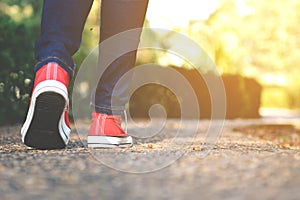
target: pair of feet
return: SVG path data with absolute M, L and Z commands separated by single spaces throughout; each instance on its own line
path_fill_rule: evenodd
M 55 63 L 51 62 L 39 69 L 36 74 L 32 95 L 26 120 L 21 130 L 22 140 L 27 146 L 39 149 L 60 149 L 65 147 L 68 143 L 71 130 L 68 118 L 68 109 L 69 103 L 68 92 L 69 76 L 65 70 Z M 132 145 L 132 137 L 125 133 L 121 126 L 121 116 L 103 114 L 94 112 L 92 114 L 92 122 L 88 134 L 88 147 L 102 147 L 106 148 L 113 147 L 126 147 Z

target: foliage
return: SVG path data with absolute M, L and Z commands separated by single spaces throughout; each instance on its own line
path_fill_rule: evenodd
M 197 70 L 172 67 L 179 73 L 189 82 L 197 98 L 198 105 L 187 105 L 182 96 L 177 96 L 167 88 L 158 84 L 147 84 L 137 89 L 131 97 L 129 103 L 129 109 L 131 117 L 142 118 L 148 118 L 151 106 L 158 104 L 164 108 L 168 118 L 180 118 L 181 114 L 180 106 L 185 104 L 185 108 L 195 109 L 195 106 L 199 106 L 200 114 L 199 118 L 206 118 L 210 119 L 212 116 L 212 107 L 217 105 L 212 105 L 210 92 L 208 87 L 206 81 L 213 82 L 219 78 L 219 77 L 212 73 L 200 74 Z M 218 99 L 218 101 L 222 101 L 226 100 L 227 105 L 226 114 L 226 119 L 239 118 L 256 118 L 260 117 L 259 112 L 261 93 L 261 87 L 259 83 L 253 79 L 247 78 L 237 75 L 223 75 L 222 77 L 224 84 L 224 88 L 226 92 L 226 99 Z M 194 114 L 185 113 L 185 118 L 194 118 Z M 178 89 L 182 86 L 178 85 Z M 165 67 L 160 70 L 166 69 Z
M 300 90 L 300 83 L 299 79 L 300 73 L 299 67 L 300 63 L 299 55 L 300 55 L 299 31 L 300 15 L 299 11 L 300 7 L 300 1 L 296 0 L 281 0 L 269 1 L 265 0 L 261 1 L 255 0 L 223 0 L 215 12 L 205 21 L 195 21 L 190 24 L 188 33 L 190 37 L 203 44 L 203 46 L 211 56 L 222 73 L 231 74 L 239 74 L 243 76 L 252 77 L 259 81 L 265 87 L 278 87 L 286 95 L 277 97 L 283 100 L 287 94 L 294 101 L 285 102 L 284 106 L 292 108 L 300 108 L 300 100 L 298 92 L 294 92 Z M 282 103 L 278 104 L 269 97 L 269 90 L 265 90 L 265 99 L 262 105 L 267 107 L 274 106 L 282 106 Z
M 263 106 L 270 106 L 281 104 L 279 106 L 300 107 L 300 92 L 300 83 L 299 79 L 300 73 L 300 61 L 299 57 L 300 53 L 299 30 L 298 25 L 300 21 L 300 0 L 275 0 L 271 2 L 267 0 L 260 1 L 256 0 L 220 0 L 220 5 L 207 20 L 202 20 L 191 21 L 187 28 L 178 28 L 177 30 L 187 35 L 200 44 L 214 60 L 223 74 L 239 74 L 243 76 L 253 77 L 263 85 Z M 34 52 L 34 44 L 39 35 L 41 10 L 43 1 L 29 0 L 0 0 L 0 102 L 2 107 L 0 111 L 0 124 L 14 123 L 23 121 L 26 113 L 33 81 Z M 82 61 L 97 44 L 99 36 L 99 1 L 96 0 L 83 34 L 81 49 L 74 57 L 78 69 Z M 157 63 L 158 56 L 144 54 L 140 59 Z M 156 36 L 150 36 L 149 41 L 154 40 Z M 279 103 L 271 99 L 281 99 Z M 162 46 L 167 43 L 162 40 Z M 269 98 L 271 93 L 274 98 Z M 272 88 L 267 90 L 264 88 Z
M 0 0 L 0 66 L 1 70 L 0 77 L 0 102 L 2 107 L 0 110 L 0 125 L 5 124 L 18 123 L 23 122 L 27 111 L 30 98 L 34 75 L 33 68 L 36 63 L 34 56 L 34 45 L 40 33 L 40 28 L 41 14 L 43 1 L 29 0 Z M 78 69 L 82 61 L 85 57 L 96 44 L 99 37 L 99 1 L 95 1 L 92 11 L 83 34 L 84 35 L 81 50 L 74 55 L 74 59 Z M 70 85 L 72 89 L 73 81 Z
M 14 6 L 14 3 L 19 3 L 19 1 L 1 1 L 0 18 L 0 28 L 1 32 L 0 37 L 0 65 L 1 69 L 0 78 L 0 102 L 1 106 L 0 113 L 0 124 L 14 123 L 23 121 L 27 110 L 31 90 L 33 82 L 33 67 L 35 63 L 33 49 L 34 51 L 34 43 L 39 32 L 39 25 L 34 23 L 38 21 L 38 12 L 29 16 L 25 16 L 24 18 L 15 18 L 13 16 L 8 15 L 10 6 Z M 22 1 L 23 3 L 14 8 L 22 13 L 24 6 L 28 10 L 29 5 L 33 8 L 41 7 L 41 3 L 38 4 L 36 1 L 29 1 L 25 4 L 26 1 Z M 2 10 L 6 8 L 5 12 Z

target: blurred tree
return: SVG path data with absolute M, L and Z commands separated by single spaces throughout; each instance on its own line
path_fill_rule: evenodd
M 176 30 L 186 34 L 200 44 L 213 59 L 224 74 L 240 74 L 246 76 L 254 77 L 266 86 L 271 86 L 274 94 L 274 87 L 283 88 L 290 100 L 288 104 L 292 107 L 300 107 L 300 82 L 299 78 L 300 74 L 300 57 L 300 31 L 299 27 L 300 17 L 300 0 L 276 0 L 272 1 L 264 0 L 220 0 L 221 4 L 215 12 L 205 21 L 191 21 L 188 30 L 177 28 Z M 35 41 L 39 35 L 42 1 L 30 0 L 0 0 L 0 102 L 2 106 L 0 113 L 0 124 L 20 122 L 24 120 L 33 80 L 33 67 L 35 63 L 33 50 Z M 99 36 L 99 1 L 96 0 L 84 31 L 82 46 L 78 53 L 74 56 L 78 69 L 82 61 L 97 44 Z M 161 56 L 151 55 L 146 50 L 147 58 L 151 62 Z M 267 100 L 265 105 L 272 104 L 272 98 L 262 98 Z M 162 45 L 166 44 L 166 40 L 162 40 Z M 141 60 L 146 59 L 145 55 Z
M 36 62 L 34 58 L 34 44 L 40 33 L 40 24 L 43 1 L 29 0 L 0 0 L 0 85 L 0 103 L 2 107 L 0 111 L 0 125 L 3 124 L 19 123 L 24 121 L 27 110 L 34 78 L 33 69 Z M 99 0 L 96 0 L 84 31 L 83 36 L 82 46 L 80 50 L 74 57 L 78 67 L 83 60 L 96 45 L 97 45 L 99 37 Z M 72 89 L 70 86 L 70 93 Z
M 199 42 L 204 47 L 220 69 L 223 74 L 240 74 L 244 76 L 253 77 L 266 86 L 279 86 L 288 93 L 292 99 L 297 99 L 299 100 L 287 102 L 286 106 L 295 107 L 300 107 L 300 101 L 298 92 L 300 89 L 300 82 L 299 78 L 300 72 L 300 61 L 299 57 L 300 53 L 300 31 L 299 27 L 300 21 L 300 1 L 296 0 L 279 0 L 271 1 L 265 0 L 261 1 L 257 0 L 223 0 L 217 10 L 205 21 L 197 21 L 191 22 L 188 32 L 189 36 Z M 265 98 L 270 100 L 266 104 L 273 105 L 270 98 Z
M 0 111 L 0 124 L 14 123 L 23 121 L 27 108 L 31 89 L 33 81 L 33 67 L 35 63 L 33 49 L 34 51 L 34 43 L 39 33 L 40 10 L 42 3 L 41 1 L 27 0 L 22 1 L 12 0 L 2 0 L 0 3 L 0 28 L 1 32 L 0 37 L 0 66 L 1 70 L 0 77 L 0 103 L 2 107 Z

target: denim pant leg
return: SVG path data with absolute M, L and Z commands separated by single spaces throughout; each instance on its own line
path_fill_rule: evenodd
M 119 87 L 114 89 L 114 87 L 120 78 L 135 65 L 136 55 L 136 51 L 132 51 L 121 56 L 113 62 L 108 67 L 102 75 L 98 83 L 95 94 L 94 110 L 97 112 L 108 114 L 117 114 L 125 109 L 124 107 L 128 100 L 128 96 L 125 92 L 129 86 L 129 81 L 125 82 Z M 148 3 L 148 0 L 102 0 L 101 7 L 101 12 L 100 43 L 110 37 L 122 32 L 136 28 L 142 28 L 144 21 Z M 113 54 L 117 49 L 109 48 L 111 49 L 100 49 L 100 54 Z M 135 38 L 131 38 L 133 43 L 136 44 L 136 49 L 140 38 L 140 32 Z M 112 104 L 111 99 L 117 99 L 113 106 Z M 124 38 L 124 43 L 128 43 L 128 38 Z M 98 64 L 101 68 L 101 58 Z M 122 46 L 122 40 L 120 45 Z M 116 111 L 116 113 L 111 111 Z
M 92 6 L 93 0 L 44 0 L 42 17 L 41 30 L 41 35 L 36 43 L 35 50 L 35 56 L 38 61 L 37 65 L 35 67 L 35 71 L 50 62 L 55 62 L 62 66 L 68 73 L 72 77 L 74 73 L 75 66 L 73 61 L 72 56 L 78 49 L 80 45 L 81 41 L 82 33 L 87 16 Z

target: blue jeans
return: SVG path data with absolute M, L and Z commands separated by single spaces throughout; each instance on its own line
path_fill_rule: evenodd
M 37 40 L 35 48 L 35 56 L 38 61 L 35 67 L 35 71 L 50 62 L 56 62 L 67 71 L 71 78 L 74 76 L 75 65 L 72 57 L 79 48 L 81 43 L 82 33 L 86 20 L 92 6 L 93 0 L 44 0 L 40 38 Z M 148 0 L 101 0 L 100 35 L 100 43 L 106 39 L 121 32 L 135 28 L 142 28 L 148 3 Z M 112 92 L 115 85 L 122 75 L 132 68 L 135 65 L 136 53 L 135 51 L 126 54 L 115 60 L 107 69 L 102 76 L 97 86 L 95 94 L 95 102 L 93 102 L 96 112 L 111 114 L 113 109 L 123 110 L 128 98 L 125 91 L 129 84 L 128 82 L 117 89 L 120 91 L 114 91 L 114 95 L 121 96 L 117 105 L 111 105 Z

